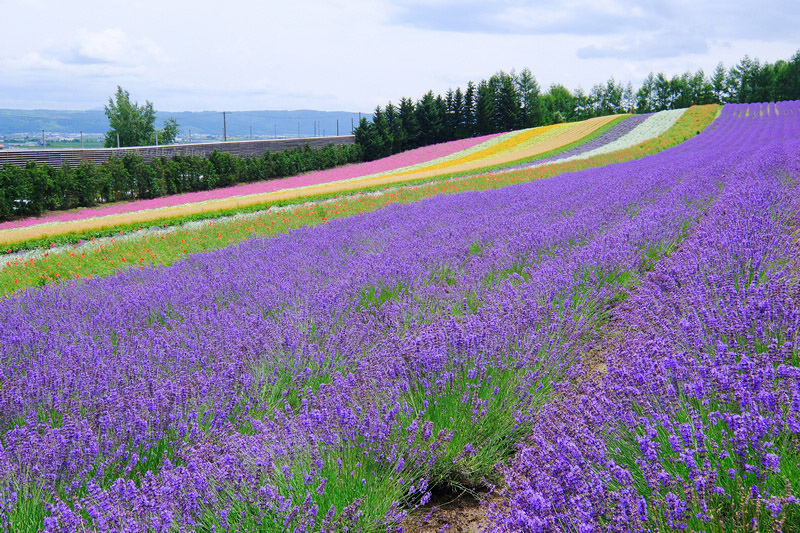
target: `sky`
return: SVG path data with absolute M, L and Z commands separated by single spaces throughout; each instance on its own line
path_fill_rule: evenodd
M 494 72 L 530 69 L 543 89 L 554 83 L 586 90 L 611 78 L 638 87 L 649 72 L 673 75 L 702 68 L 710 75 L 720 61 L 730 68 L 747 54 L 764 62 L 791 58 L 800 48 L 800 3 L 796 0 L 460 0 L 299 0 L 289 1 L 215 0 L 0 0 L 0 18 L 4 21 L 0 42 L 0 108 L 85 110 L 102 108 L 119 85 L 141 104 L 149 100 L 158 111 L 326 110 L 371 112 L 375 107 L 407 96 L 415 100 L 431 89 L 438 94 L 490 77 Z

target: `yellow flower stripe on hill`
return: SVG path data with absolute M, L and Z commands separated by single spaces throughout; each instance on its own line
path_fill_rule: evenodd
M 534 128 L 536 135 L 527 135 L 521 138 L 524 133 L 532 130 L 523 130 L 520 135 L 480 152 L 461 158 L 454 159 L 444 164 L 433 167 L 426 167 L 400 173 L 383 175 L 384 178 L 404 177 L 408 176 L 414 179 L 433 177 L 439 175 L 472 171 L 532 158 L 574 142 L 590 134 L 604 125 L 618 118 L 617 115 L 599 117 L 576 123 L 563 124 Z M 351 181 L 363 184 L 368 183 L 368 179 L 357 179 Z M 554 135 L 543 135 L 553 130 Z M 535 139 L 541 142 L 529 142 Z
M 554 125 L 521 130 L 504 141 L 468 155 L 421 168 L 388 174 L 392 176 L 400 176 L 423 171 L 433 171 L 461 164 L 484 159 L 504 152 L 511 151 L 529 143 L 532 140 L 554 128 Z
M 527 141 L 520 144 L 516 149 L 524 149 L 534 145 L 542 143 L 574 127 L 578 123 L 561 123 L 543 127 L 548 129 L 537 136 L 532 138 Z
M 379 177 L 427 167 L 456 159 L 488 148 L 504 141 L 518 134 L 520 131 L 514 131 L 499 134 L 469 148 L 427 161 L 410 165 L 387 170 L 375 173 L 358 176 L 340 181 L 348 181 L 359 180 L 367 178 Z

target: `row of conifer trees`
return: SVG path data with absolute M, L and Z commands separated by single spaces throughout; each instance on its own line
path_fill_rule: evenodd
M 417 100 L 402 98 L 397 105 L 390 103 L 383 107 L 377 107 L 371 120 L 362 119 L 355 132 L 356 142 L 362 146 L 366 160 L 371 160 L 425 145 L 499 132 L 563 122 L 578 121 L 598 116 L 625 113 L 646 113 L 712 103 L 775 101 L 800 99 L 800 50 L 790 59 L 766 64 L 746 56 L 735 66 L 727 70 L 721 62 L 709 78 L 702 69 L 669 78 L 662 73 L 648 75 L 636 91 L 630 82 L 624 86 L 612 77 L 607 82 L 594 85 L 588 93 L 579 88 L 571 92 L 561 84 L 554 84 L 544 93 L 529 69 L 508 73 L 501 71 L 476 84 L 470 81 L 465 89 L 450 90 L 444 95 L 435 95 L 431 90 Z

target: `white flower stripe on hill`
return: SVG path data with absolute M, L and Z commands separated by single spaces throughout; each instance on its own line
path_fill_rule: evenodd
M 614 141 L 590 151 L 569 157 L 554 160 L 539 164 L 542 165 L 560 163 L 575 160 L 588 158 L 597 155 L 613 152 L 631 147 L 656 137 L 664 133 L 672 127 L 678 119 L 682 116 L 686 109 L 680 109 L 657 112 L 624 136 Z M 535 163 L 530 166 L 540 166 Z

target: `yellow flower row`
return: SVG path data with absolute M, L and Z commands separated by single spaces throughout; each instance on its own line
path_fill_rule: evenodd
M 476 151 L 464 156 L 422 167 L 391 174 L 393 176 L 400 176 L 422 172 L 434 171 L 444 169 L 466 163 L 482 160 L 503 152 L 512 151 L 522 145 L 528 143 L 532 140 L 552 129 L 555 126 L 545 126 L 543 127 L 533 128 L 522 130 L 513 135 L 501 142 L 493 144 L 481 150 Z
M 574 142 L 590 134 L 619 116 L 611 116 L 599 117 L 575 123 L 553 125 L 523 130 L 503 141 L 459 158 L 455 158 L 435 164 L 395 173 L 389 174 L 382 177 L 395 177 L 412 175 L 416 179 L 451 173 L 474 170 L 531 158 Z

